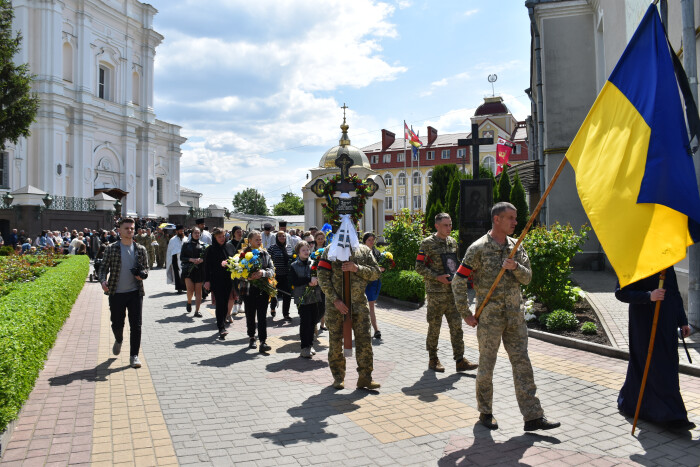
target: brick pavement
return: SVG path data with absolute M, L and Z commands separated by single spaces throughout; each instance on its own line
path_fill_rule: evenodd
M 348 465 L 698 465 L 700 457 L 700 428 L 683 438 L 641 421 L 635 437 L 630 436 L 631 421 L 617 412 L 615 400 L 626 370 L 626 362 L 530 339 L 529 347 L 540 398 L 548 416 L 563 422 L 561 429 L 526 435 L 515 399 L 510 366 L 502 350 L 494 373 L 494 411 L 502 428 L 492 433 L 477 423 L 473 373 L 454 373 L 447 325 L 442 326 L 440 356 L 448 371 L 439 375 L 427 369 L 425 309 L 406 310 L 380 303 L 377 310 L 384 341 L 375 343 L 375 377 L 383 386 L 378 393 L 354 390 L 356 371 L 350 358 L 346 390 L 336 391 L 329 387 L 332 381 L 325 356 L 326 336 L 321 334 L 314 360 L 298 358 L 298 317 L 291 325 L 269 318 L 271 352 L 267 356 L 248 348 L 243 316 L 236 318 L 226 341 L 218 341 L 212 307 L 203 308 L 204 319 L 185 314 L 183 295 L 175 295 L 165 283 L 163 270 L 155 270 L 147 282 L 147 299 L 144 306 L 143 369 L 126 368 L 126 356 L 110 357 L 111 337 L 102 299 L 88 284 L 63 331 L 35 390 L 20 417 L 17 430 L 2 461 L 6 465 L 46 465 L 49 454 L 34 455 L 45 447 L 28 448 L 35 440 L 42 446 L 66 437 L 56 414 L 50 424 L 38 426 L 41 408 L 61 407 L 68 388 L 77 402 L 73 410 L 84 414 L 70 434 L 70 454 L 56 461 L 62 465 L 71 460 L 111 463 L 124 460 L 124 465 L 174 461 L 171 450 L 159 450 L 160 442 L 171 445 L 179 465 L 324 465 L 333 462 Z M 692 420 L 700 425 L 700 378 L 680 375 L 681 389 Z M 474 329 L 465 327 L 466 356 L 471 359 L 478 355 Z M 50 377 L 65 384 L 48 386 Z

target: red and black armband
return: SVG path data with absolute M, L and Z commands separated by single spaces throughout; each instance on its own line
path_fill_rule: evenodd
M 473 272 L 471 268 L 462 263 L 459 267 L 456 273 L 459 276 L 464 278 L 468 278 L 472 273 Z
M 425 262 L 425 255 L 423 251 L 419 251 L 416 260 L 416 262 Z
M 330 271 L 332 270 L 332 266 L 330 262 L 327 261 L 322 259 L 318 263 L 318 267 Z

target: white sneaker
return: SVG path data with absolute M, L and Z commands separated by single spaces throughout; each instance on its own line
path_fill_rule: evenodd
M 138 355 L 132 355 L 130 358 L 130 364 L 132 368 L 141 368 L 141 363 L 138 357 Z
M 231 315 L 234 316 L 238 314 L 239 312 L 239 306 L 238 304 L 234 304 L 232 310 Z
M 316 353 L 314 349 L 313 348 L 312 346 L 309 350 L 310 350 L 311 355 L 316 355 Z
M 301 351 L 300 356 L 304 358 L 311 358 L 311 353 L 310 348 L 302 348 Z

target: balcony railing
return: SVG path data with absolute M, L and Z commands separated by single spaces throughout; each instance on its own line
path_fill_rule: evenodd
M 51 204 L 48 209 L 53 210 L 78 211 L 86 212 L 93 211 L 97 208 L 94 200 L 84 198 L 74 197 L 55 196 Z
M 194 218 L 208 218 L 212 217 L 211 212 L 209 209 L 203 208 L 195 208 L 191 207 L 188 212 L 189 215 Z

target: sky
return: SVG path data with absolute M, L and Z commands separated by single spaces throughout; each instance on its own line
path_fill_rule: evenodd
M 156 49 L 154 105 L 157 118 L 179 125 L 188 141 L 182 146 L 181 185 L 204 194 L 199 206 L 214 204 L 230 208 L 234 194 L 252 186 L 263 193 L 270 207 L 289 191 L 299 195 L 310 171 L 328 149 L 338 144 L 344 104 L 348 105 L 347 118 L 352 145 L 361 147 L 380 141 L 382 128 L 402 136 L 404 120 L 423 136 L 429 124 L 441 134 L 470 131 L 470 117 L 492 90 L 487 75 L 496 74 L 495 93 L 501 95 L 514 116 L 522 121 L 529 113 L 530 105 L 524 90 L 529 87 L 529 19 L 523 0 L 205 0 L 148 0 L 158 10 L 153 28 L 165 38 Z

